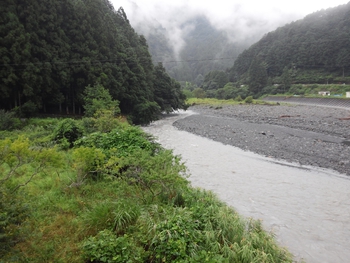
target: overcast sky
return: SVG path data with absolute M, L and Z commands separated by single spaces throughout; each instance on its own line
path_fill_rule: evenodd
M 304 17 L 308 14 L 331 7 L 346 4 L 349 0 L 291 0 L 287 1 L 279 0 L 207 0 L 110 0 L 116 10 L 122 5 L 133 27 L 143 27 L 143 34 L 147 34 L 147 28 L 150 23 L 158 23 L 168 30 L 168 38 L 175 43 L 180 48 L 182 36 L 192 29 L 190 28 L 184 28 L 180 29 L 180 25 L 187 20 L 197 15 L 205 15 L 215 27 L 226 31 L 233 41 L 241 41 L 246 39 L 259 38 L 266 33 L 286 24 Z
M 302 16 L 316 11 L 330 7 L 334 7 L 343 4 L 345 4 L 349 1 L 341 0 L 294 0 L 290 1 L 272 0 L 266 0 L 262 1 L 254 0 L 110 0 L 117 10 L 119 6 L 123 6 L 128 11 L 130 3 L 134 2 L 145 10 L 154 11 L 157 9 L 163 9 L 169 11 L 174 7 L 185 7 L 202 11 L 203 10 L 216 16 L 230 16 L 238 12 L 246 12 L 250 13 L 261 14 L 265 12 L 270 13 L 278 12 L 285 13 L 296 13 Z
M 349 2 L 346 0 L 292 0 L 287 1 L 277 0 L 266 0 L 262 1 L 256 0 L 110 0 L 117 10 L 122 5 L 131 20 L 138 20 L 134 15 L 139 14 L 135 9 L 135 4 L 139 7 L 139 11 L 141 11 L 145 17 L 154 17 L 162 20 L 173 17 L 176 13 L 181 16 L 190 13 L 203 13 L 213 17 L 213 21 L 227 21 L 236 16 L 243 18 L 244 16 L 251 17 L 253 16 L 266 18 L 274 21 L 286 15 L 289 17 L 302 18 L 308 14 L 319 10 L 337 6 Z M 182 14 L 177 13 L 181 10 Z

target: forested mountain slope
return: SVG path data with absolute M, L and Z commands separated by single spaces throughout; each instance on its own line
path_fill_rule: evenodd
M 200 86 L 202 83 L 205 75 L 209 72 L 215 70 L 225 70 L 231 67 L 235 59 L 244 49 L 252 43 L 243 41 L 234 43 L 229 37 L 225 31 L 215 28 L 205 16 L 196 16 L 184 22 L 179 30 L 186 32 L 183 37 L 183 46 L 176 52 L 173 47 L 174 44 L 169 42 L 170 40 L 166 38 L 167 30 L 160 25 L 154 26 L 150 23 L 147 28 L 148 33 L 144 32 L 150 47 L 150 51 L 154 60 L 163 62 L 164 66 L 172 77 L 179 81 L 190 81 Z M 143 28 L 136 28 L 137 31 L 143 33 Z
M 258 64 L 266 69 L 267 76 L 271 78 L 282 75 L 284 69 L 288 70 L 295 83 L 327 83 L 328 81 L 349 82 L 350 70 L 350 3 L 336 7 L 319 11 L 311 14 L 300 20 L 291 23 L 265 35 L 262 39 L 240 54 L 230 71 L 230 75 L 231 81 L 241 80 L 243 82 L 249 80 L 249 71 L 254 64 Z
M 54 113 L 81 113 L 83 101 L 82 96 L 84 89 L 89 85 L 101 84 L 108 89 L 113 98 L 119 100 L 122 113 L 130 115 L 135 122 L 147 122 L 153 119 L 162 110 L 182 108 L 184 98 L 180 91 L 180 85 L 169 78 L 162 65 L 154 67 L 152 61 L 145 38 L 137 34 L 131 26 L 122 7 L 116 12 L 108 0 L 55 0 L 51 1 L 37 0 L 26 1 L 22 0 L 4 0 L 0 7 L 0 108 L 8 110 L 15 108 L 19 109 L 22 113 L 30 113 L 38 111 Z M 164 78 L 163 82 L 159 85 L 159 77 Z M 155 83 L 155 74 L 158 79 Z

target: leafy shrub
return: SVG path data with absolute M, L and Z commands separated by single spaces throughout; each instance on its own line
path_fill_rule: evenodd
M 195 98 L 206 98 L 206 92 L 201 88 L 196 88 L 193 92 Z
M 193 98 L 194 98 L 194 95 L 192 91 L 188 89 L 183 89 L 183 92 L 186 97 L 186 99 Z
M 73 153 L 74 168 L 77 170 L 77 180 L 81 183 L 85 178 L 90 179 L 95 179 L 98 177 L 101 170 L 105 162 L 105 156 L 101 149 L 97 149 L 93 147 L 81 147 L 74 150 Z
M 11 139 L 0 140 L 0 173 L 3 177 L 0 181 L 0 186 L 14 179 L 16 182 L 23 181 L 12 188 L 13 192 L 20 187 L 27 185 L 33 178 L 35 176 L 49 167 L 59 168 L 63 166 L 63 159 L 61 153 L 58 152 L 56 148 L 49 148 L 31 147 L 29 139 L 23 136 L 19 136 L 18 138 L 12 141 Z
M 77 121 L 69 118 L 68 118 L 61 121 L 53 132 L 53 139 L 59 142 L 60 142 L 65 139 L 66 139 L 69 144 L 69 148 L 73 148 L 73 143 L 83 135 L 83 128 L 79 125 Z
M 85 114 L 87 117 L 91 117 L 95 115 L 98 111 L 103 110 L 109 110 L 113 112 L 113 116 L 120 114 L 119 101 L 113 100 L 108 90 L 104 88 L 101 84 L 96 84 L 93 86 L 88 85 L 85 89 L 84 92 L 84 98 L 83 96 L 84 104 Z
M 239 102 L 243 101 L 242 97 L 239 95 L 234 99 Z
M 114 111 L 110 110 L 99 110 L 95 113 L 94 118 L 94 127 L 97 131 L 104 132 L 109 132 L 115 128 L 121 125 L 121 123 L 119 119 L 115 117 Z
M 84 253 L 84 258 L 90 262 L 117 263 L 123 263 L 127 262 L 131 263 L 144 262 L 142 258 L 143 256 L 143 249 L 137 246 L 133 239 L 129 236 L 125 235 L 121 237 L 117 237 L 114 233 L 109 230 L 104 230 L 99 232 L 97 236 L 91 237 L 84 242 L 82 246 L 82 249 Z
M 95 132 L 87 136 L 76 141 L 75 145 L 79 147 L 79 146 L 92 147 L 100 148 L 104 150 L 116 149 L 116 154 L 119 156 L 128 156 L 136 150 L 142 149 L 147 151 L 153 154 L 160 149 L 160 145 L 154 142 L 154 139 L 139 128 L 134 126 L 130 126 L 123 128 L 124 127 L 119 127 L 115 129 L 108 133 Z
M 164 195 L 168 195 L 170 199 L 178 189 L 187 186 L 188 182 L 185 177 L 186 168 L 179 156 L 174 156 L 170 150 L 164 150 L 153 156 L 144 151 L 135 151 L 132 156 L 125 158 L 121 158 L 119 165 L 122 168 L 123 172 L 120 176 L 132 184 L 137 185 L 142 189 L 141 194 L 145 199 L 147 194 L 152 199 L 147 201 L 153 202 L 153 198 L 160 196 L 164 201 Z
M 0 110 L 0 130 L 12 130 L 18 128 L 19 128 L 21 123 L 19 119 L 15 117 L 15 113 L 13 112 L 7 112 L 4 110 Z
M 85 130 L 87 134 L 92 133 L 96 131 L 97 131 L 95 127 L 95 119 L 91 117 L 84 117 L 83 119 L 82 117 L 81 123 L 84 130 L 84 132 Z
M 248 96 L 247 98 L 246 96 L 245 103 L 247 103 L 249 104 L 253 102 L 253 97 L 252 96 Z
M 155 234 L 151 242 L 150 250 L 152 258 L 155 258 L 154 262 L 187 262 L 187 260 L 197 253 L 198 248 L 198 244 L 202 242 L 202 235 L 197 229 L 197 223 L 194 221 L 189 212 L 183 209 L 176 209 L 175 213 L 165 220 L 156 225 Z

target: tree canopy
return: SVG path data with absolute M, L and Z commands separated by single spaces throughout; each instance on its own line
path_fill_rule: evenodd
M 113 100 L 119 100 L 121 112 L 130 116 L 135 123 L 148 122 L 155 119 L 162 107 L 154 100 L 160 96 L 155 94 L 155 71 L 145 38 L 137 34 L 131 26 L 123 9 L 116 11 L 108 0 L 56 0 L 52 1 L 36 0 L 27 1 L 17 0 L 4 0 L 0 7 L 0 107 L 6 110 L 17 109 L 21 114 L 25 111 L 74 114 L 82 112 L 84 103 L 83 96 L 84 91 L 87 86 L 93 86 L 98 83 L 108 90 Z M 179 100 L 178 104 L 172 104 L 172 110 L 184 104 L 183 97 L 179 91 L 169 94 L 161 94 L 172 100 Z M 175 86 L 171 79 L 167 84 Z M 146 112 L 151 115 L 140 117 Z
M 289 24 L 265 35 L 262 39 L 240 54 L 234 64 L 230 71 L 230 75 L 231 81 L 236 78 L 244 82 L 249 81 L 249 76 L 253 66 L 257 58 L 265 65 L 268 76 L 272 78 L 284 74 L 283 79 L 283 85 L 290 85 L 286 73 L 288 69 L 296 71 L 310 72 L 310 76 L 317 72 L 321 77 L 317 79 L 313 78 L 307 78 L 301 79 L 300 74 L 295 74 L 294 78 L 294 82 L 301 83 L 326 83 L 330 75 L 334 77 L 344 77 L 349 76 L 350 62 L 350 3 L 336 7 L 319 11 L 309 15 L 302 19 Z M 345 78 L 342 80 L 338 78 L 339 81 L 347 82 Z

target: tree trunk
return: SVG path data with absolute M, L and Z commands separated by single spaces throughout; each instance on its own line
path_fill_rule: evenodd
M 68 101 L 68 94 L 66 97 L 66 114 L 69 115 L 69 107 L 68 104 L 69 106 Z
M 72 111 L 75 116 L 75 103 L 73 98 L 72 107 L 73 107 Z
M 74 92 L 72 92 L 72 106 L 73 108 L 72 111 L 75 116 L 75 103 Z

